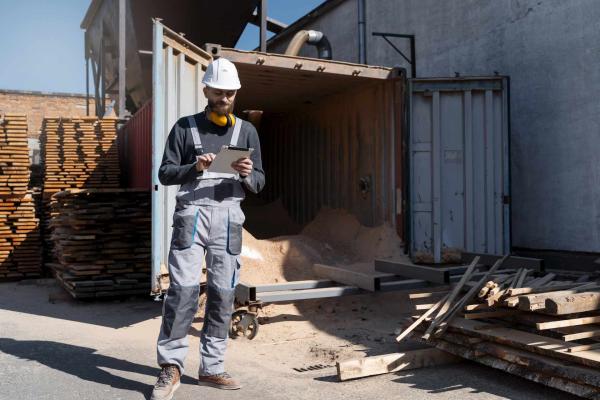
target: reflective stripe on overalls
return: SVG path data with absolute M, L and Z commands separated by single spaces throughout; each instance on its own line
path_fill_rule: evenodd
M 243 191 L 238 180 L 239 176 L 231 174 L 213 174 L 205 172 L 197 181 L 181 186 L 177 200 L 178 204 L 173 219 L 173 234 L 169 256 L 170 287 L 165 297 L 163 309 L 163 320 L 158 341 L 158 365 L 175 364 L 183 371 L 184 360 L 188 350 L 187 334 L 198 308 L 199 284 L 201 277 L 202 258 L 205 257 L 207 273 L 207 297 L 205 317 L 200 340 L 201 367 L 199 373 L 203 375 L 212 375 L 224 372 L 224 358 L 236 287 L 239 279 L 242 227 L 245 218 L 240 207 L 241 198 L 225 196 L 223 200 L 216 198 L 215 193 L 231 191 L 230 187 Z M 196 122 L 193 117 L 188 117 L 197 157 L 204 152 Z M 242 123 L 241 119 L 236 119 L 230 145 L 237 145 Z M 208 201 L 205 197 L 210 189 L 213 197 Z

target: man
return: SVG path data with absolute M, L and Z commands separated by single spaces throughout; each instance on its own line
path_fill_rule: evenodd
M 202 259 L 205 256 L 207 273 L 207 298 L 204 324 L 201 334 L 199 384 L 224 389 L 239 389 L 240 385 L 224 371 L 224 359 L 234 299 L 234 289 L 239 279 L 242 227 L 245 217 L 240 207 L 244 194 L 243 186 L 255 193 L 261 192 L 265 182 L 258 135 L 253 125 L 232 114 L 236 93 L 241 86 L 235 65 L 222 57 L 209 64 L 203 80 L 208 106 L 204 112 L 179 119 L 170 132 L 159 171 L 159 181 L 165 185 L 181 185 L 176 198 L 177 202 L 173 220 L 173 232 L 169 256 L 170 286 L 164 299 L 162 324 L 157 345 L 157 356 L 161 370 L 152 395 L 153 400 L 171 399 L 180 382 L 188 347 L 187 334 L 198 308 Z M 231 164 L 237 174 L 221 174 L 207 170 L 223 145 L 255 149 L 250 157 L 241 159 Z

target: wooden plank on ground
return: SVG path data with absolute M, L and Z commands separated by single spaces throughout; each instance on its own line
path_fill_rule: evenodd
M 338 379 L 342 381 L 395 372 L 405 370 L 410 370 L 433 366 L 444 365 L 461 361 L 460 357 L 455 356 L 446 352 L 433 348 L 414 350 L 401 353 L 395 353 L 379 356 L 374 356 L 339 362 L 336 363 Z

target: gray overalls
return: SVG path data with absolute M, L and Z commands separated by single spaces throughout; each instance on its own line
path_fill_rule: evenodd
M 205 256 L 208 279 L 206 310 L 200 348 L 201 362 L 200 375 L 214 375 L 224 372 L 224 359 L 234 299 L 234 291 L 239 279 L 240 257 L 242 246 L 242 227 L 245 217 L 239 206 L 245 195 L 238 175 L 209 173 L 205 172 L 194 181 L 182 185 L 177 195 L 177 202 L 173 220 L 173 232 L 169 256 L 170 286 L 165 296 L 163 307 L 163 319 L 157 349 L 159 365 L 176 364 L 183 373 L 184 361 L 189 346 L 187 335 L 198 308 L 202 261 Z M 202 144 L 194 117 L 188 117 L 197 156 L 202 154 Z M 236 146 L 243 121 L 237 117 L 229 145 Z

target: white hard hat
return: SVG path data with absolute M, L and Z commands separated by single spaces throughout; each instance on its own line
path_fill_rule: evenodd
M 202 82 L 207 86 L 217 89 L 226 90 L 239 90 L 241 87 L 236 67 L 232 62 L 224 58 L 219 58 L 209 63 Z

